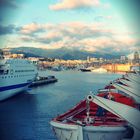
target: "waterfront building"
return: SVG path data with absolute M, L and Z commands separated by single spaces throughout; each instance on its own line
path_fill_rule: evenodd
M 107 65 L 103 65 L 102 67 L 109 71 L 114 72 L 129 72 L 131 70 L 132 64 L 105 64 Z
M 139 52 L 137 51 L 135 52 L 134 53 L 134 57 L 133 62 L 135 63 L 139 63 L 139 58 L 140 60 L 139 56 Z
M 30 60 L 33 64 L 37 65 L 39 62 L 39 58 L 35 57 L 29 57 L 28 60 Z

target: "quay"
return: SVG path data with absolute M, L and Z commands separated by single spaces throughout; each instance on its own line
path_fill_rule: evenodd
M 39 76 L 31 83 L 30 87 L 32 87 L 46 84 L 54 83 L 58 81 L 58 79 L 54 76 L 49 76 L 45 77 Z

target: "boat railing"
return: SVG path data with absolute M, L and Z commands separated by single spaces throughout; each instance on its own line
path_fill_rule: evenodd
M 79 111 L 76 110 L 61 118 L 58 118 L 59 121 L 67 120 L 68 118 L 73 117 L 82 112 L 86 110 L 88 108 L 84 107 L 78 110 Z
M 76 121 L 72 119 L 68 118 L 66 120 L 76 124 L 84 127 L 85 126 L 87 125 L 85 124 L 84 124 L 80 121 Z

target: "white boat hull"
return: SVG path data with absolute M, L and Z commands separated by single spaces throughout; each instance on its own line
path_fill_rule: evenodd
M 84 140 L 119 140 L 123 139 L 126 129 L 127 128 L 121 127 L 107 127 L 109 126 L 104 127 L 100 126 L 101 127 L 97 126 L 93 127 L 94 126 L 90 127 L 92 126 L 88 126 L 83 128 L 83 132 Z
M 58 140 L 84 140 L 82 138 L 78 137 L 80 134 L 78 130 L 78 125 L 68 125 L 64 124 L 51 121 L 52 122 L 50 122 L 53 128 L 55 134 Z
M 125 127 L 121 126 L 109 127 L 107 126 L 86 126 L 72 125 L 60 123 L 52 121 L 51 120 L 51 124 L 53 128 L 53 129 L 58 140 L 119 140 L 123 139 L 124 136 L 126 131 L 127 131 Z

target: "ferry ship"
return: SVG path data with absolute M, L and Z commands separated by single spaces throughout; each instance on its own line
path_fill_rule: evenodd
M 32 65 L 30 61 L 22 59 L 4 59 L 4 58 L 1 51 L 0 58 L 0 101 L 4 100 L 18 93 L 27 89 L 29 85 L 33 82 L 37 75 L 37 71 L 36 67 L 33 64 Z

